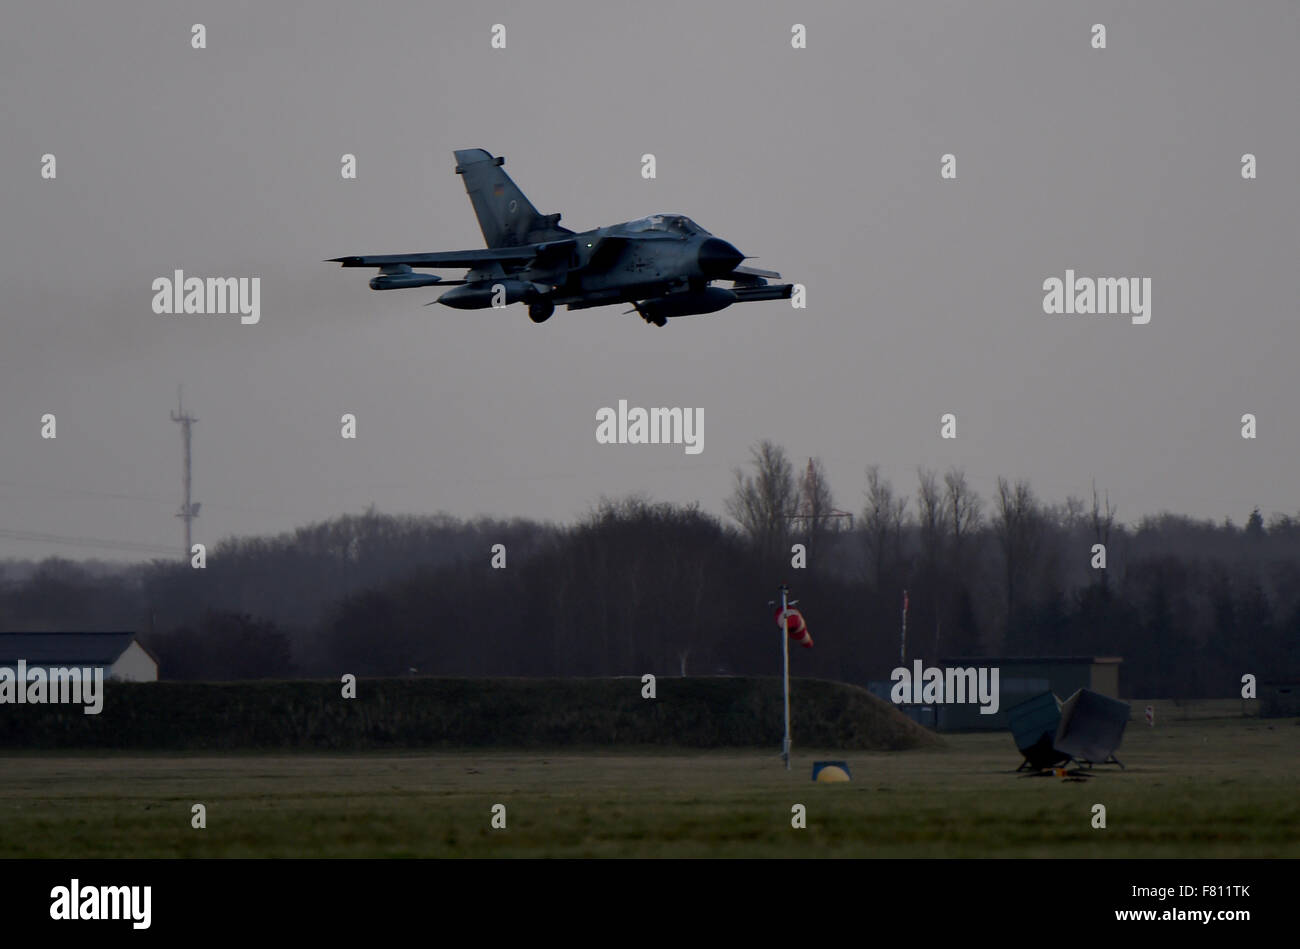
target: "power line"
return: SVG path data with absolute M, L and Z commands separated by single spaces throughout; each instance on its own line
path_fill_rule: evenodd
M 0 528 L 0 537 L 15 540 L 42 543 L 60 544 L 105 549 L 110 549 L 142 553 L 173 554 L 175 548 L 142 542 L 128 541 L 119 541 L 97 538 L 56 535 L 24 530 Z

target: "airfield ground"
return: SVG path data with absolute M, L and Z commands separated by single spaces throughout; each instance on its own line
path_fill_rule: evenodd
M 1020 760 L 1007 733 L 946 735 L 944 748 L 893 752 L 816 752 L 796 746 L 793 771 L 783 770 L 777 753 L 764 751 L 520 752 L 193 755 L 125 752 L 10 753 L 0 758 L 0 857 L 1194 857 L 1300 857 L 1300 719 L 1159 717 L 1156 728 L 1130 723 L 1120 755 L 1128 770 L 1102 766 L 1083 784 L 1012 773 Z M 811 761 L 820 757 L 849 761 L 853 783 L 820 785 L 810 782 Z M 793 804 L 807 806 L 807 829 L 791 829 Z M 506 830 L 491 829 L 491 807 L 506 804 Z M 207 828 L 191 829 L 191 805 L 207 808 Z M 1092 807 L 1106 805 L 1106 829 L 1092 828 Z

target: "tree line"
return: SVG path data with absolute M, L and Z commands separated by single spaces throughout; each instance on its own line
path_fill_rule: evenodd
M 539 676 L 767 674 L 778 672 L 780 636 L 770 604 L 781 581 L 800 599 L 816 645 L 793 656 L 794 673 L 857 683 L 886 678 L 898 663 L 904 589 L 908 598 L 906 661 L 975 656 L 1120 655 L 1122 692 L 1139 698 L 1235 696 L 1243 673 L 1265 680 L 1300 676 L 1300 517 L 1251 513 L 1242 527 L 1163 514 L 1123 524 L 1105 491 L 1049 505 L 1025 481 L 998 478 L 989 496 L 980 496 L 961 469 L 916 471 L 914 487 L 897 487 L 874 466 L 865 469 L 860 504 L 841 511 L 818 459 L 798 468 L 780 446 L 764 440 L 734 477 L 725 522 L 693 505 L 665 504 L 640 496 L 604 500 L 574 524 L 367 513 L 343 517 L 274 537 L 234 538 L 216 544 L 202 570 L 163 561 L 111 571 L 58 559 L 0 570 L 0 629 L 134 629 L 159 657 L 164 678 L 215 680 L 304 676 L 437 674 Z

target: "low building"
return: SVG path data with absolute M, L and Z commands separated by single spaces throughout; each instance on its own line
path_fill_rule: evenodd
M 135 681 L 158 681 L 158 659 L 139 642 L 133 632 L 0 632 L 0 668 L 16 669 L 19 661 L 24 661 L 29 672 L 32 668 L 102 668 L 104 680 Z
M 1122 659 L 1117 657 L 990 657 L 944 657 L 939 664 L 941 669 L 972 668 L 997 669 L 999 678 L 998 712 L 984 715 L 978 703 L 953 704 L 937 703 L 902 703 L 897 706 L 904 714 L 921 724 L 939 731 L 1001 730 L 1010 727 L 1005 710 L 1038 694 L 1052 690 L 1063 702 L 1081 687 L 1112 698 L 1119 699 L 1119 669 Z M 886 701 L 891 701 L 892 682 L 874 680 L 866 686 L 870 692 Z
M 999 696 L 998 713 L 991 715 L 980 714 L 979 705 L 942 705 L 938 711 L 938 731 L 983 730 L 1002 730 L 1010 727 L 1005 710 L 1049 689 L 1064 701 L 1081 687 L 1111 698 L 1119 699 L 1119 669 L 1122 659 L 1118 657 L 952 657 L 939 660 L 943 668 L 985 667 L 999 669 Z

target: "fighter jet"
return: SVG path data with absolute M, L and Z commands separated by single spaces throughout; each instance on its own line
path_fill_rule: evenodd
M 379 273 L 369 281 L 372 290 L 433 286 L 452 287 L 434 302 L 458 309 L 479 309 L 525 302 L 532 322 L 544 323 L 560 304 L 571 310 L 626 303 L 647 322 L 663 327 L 670 317 L 716 312 L 735 303 L 791 298 L 793 286 L 767 282 L 781 279 L 778 273 L 741 266 L 745 256 L 730 243 L 714 236 L 682 214 L 660 214 L 578 233 L 559 225 L 560 213 L 541 215 L 502 168 L 505 159 L 478 148 L 455 150 L 455 172 L 461 175 L 487 245 L 485 249 L 425 253 L 339 257 L 329 260 L 345 267 L 378 267 Z M 463 279 L 449 280 L 416 270 L 469 268 Z M 713 281 L 730 281 L 731 287 L 713 286 Z

